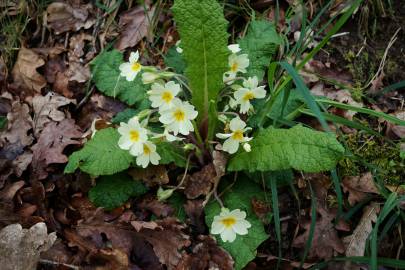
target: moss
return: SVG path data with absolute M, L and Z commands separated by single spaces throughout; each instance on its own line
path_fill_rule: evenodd
M 383 180 L 385 184 L 398 185 L 405 184 L 405 180 L 402 175 L 405 175 L 405 166 L 403 160 L 400 156 L 400 151 L 399 147 L 394 146 L 381 139 L 359 132 L 357 133 L 348 135 L 345 139 L 348 147 L 351 152 L 360 159 L 346 158 L 340 161 L 338 167 L 341 176 L 348 176 L 359 175 L 370 170 L 365 164 L 367 163 L 378 168 L 378 176 Z
M 359 55 L 354 54 L 354 52 L 350 51 L 343 56 L 348 63 L 347 68 L 349 69 L 353 77 L 355 83 L 355 87 L 359 89 L 368 82 L 368 81 L 374 74 L 377 68 L 374 60 L 369 56 L 368 52 L 363 50 Z

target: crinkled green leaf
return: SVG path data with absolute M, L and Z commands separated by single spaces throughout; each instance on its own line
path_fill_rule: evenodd
M 95 83 L 98 90 L 108 96 L 116 98 L 130 105 L 134 105 L 140 103 L 147 98 L 146 92 L 148 89 L 142 82 L 141 75 L 141 71 L 137 76 L 135 80 L 131 82 L 126 80 L 126 78 L 120 76 L 119 66 L 124 62 L 122 53 L 117 50 L 110 51 L 105 51 L 97 56 L 91 63 L 92 78 Z
M 238 41 L 243 53 L 247 53 L 249 57 L 250 63 L 248 70 L 248 76 L 257 76 L 259 79 L 259 81 L 262 80 L 272 58 L 276 51 L 278 45 L 281 45 L 283 42 L 281 38 L 276 31 L 274 24 L 268 21 L 252 21 L 250 25 L 247 33 L 245 37 Z
M 164 59 L 166 67 L 168 67 L 173 68 L 175 72 L 179 74 L 183 74 L 186 67 L 186 65 L 185 61 L 184 61 L 181 53 L 177 52 L 175 45 L 168 50 L 168 51 Z
M 158 162 L 161 164 L 168 164 L 174 162 L 177 166 L 181 167 L 185 167 L 187 158 L 183 148 L 174 143 L 164 142 L 162 142 L 157 144 L 157 153 L 161 156 L 161 160 Z
M 120 206 L 126 202 L 130 197 L 134 197 L 139 196 L 147 192 L 147 188 L 139 181 L 134 180 L 125 174 L 121 173 L 117 174 L 108 176 L 103 176 L 97 179 L 96 185 L 89 192 L 89 197 L 92 202 L 98 207 L 102 207 L 110 210 Z
M 69 161 L 65 169 L 65 173 L 73 173 L 78 168 L 87 173 L 93 175 L 111 175 L 127 169 L 134 160 L 128 151 L 123 150 L 118 147 L 118 141 L 120 136 L 117 130 L 113 128 L 107 128 L 96 132 L 95 136 L 91 140 L 86 143 L 82 149 L 74 153 L 69 157 Z
M 117 113 L 111 121 L 114 124 L 118 124 L 121 122 L 128 122 L 132 117 L 136 115 L 142 111 L 150 108 L 150 103 L 149 99 L 145 99 L 144 101 L 140 102 L 136 108 L 128 108 L 121 112 Z
M 264 201 L 264 196 L 263 192 L 259 186 L 253 182 L 239 176 L 236 183 L 222 198 L 225 207 L 231 210 L 238 209 L 245 211 L 247 215 L 247 219 L 251 224 L 251 228 L 248 229 L 248 235 L 237 235 L 235 241 L 231 243 L 222 241 L 220 235 L 216 235 L 218 244 L 228 251 L 235 261 L 235 269 L 242 269 L 245 265 L 256 257 L 257 247 L 269 237 L 265 232 L 263 224 L 255 214 L 252 208 L 251 200 L 254 198 Z M 219 215 L 221 207 L 215 200 L 205 207 L 206 218 L 206 222 L 209 227 L 211 226 L 214 216 Z
M 187 65 L 185 73 L 187 76 L 192 92 L 192 102 L 199 112 L 199 119 L 201 120 L 208 115 L 209 104 L 210 100 L 216 100 L 219 92 L 223 85 L 222 76 L 227 69 L 228 55 L 227 42 L 228 44 L 227 23 L 224 17 L 222 8 L 216 0 L 175 0 L 173 8 L 174 17 L 177 24 L 181 39 L 181 47 L 183 51 L 182 55 Z
M 317 131 L 298 125 L 290 129 L 276 129 L 271 127 L 260 131 L 256 137 L 250 142 L 251 146 L 251 152 L 246 152 L 240 151 L 229 161 L 228 171 L 238 171 L 242 170 L 253 171 L 269 171 L 282 170 L 291 168 L 308 172 L 317 172 L 329 170 L 335 167 L 336 163 L 342 156 L 344 152 L 343 146 L 338 142 L 333 134 Z

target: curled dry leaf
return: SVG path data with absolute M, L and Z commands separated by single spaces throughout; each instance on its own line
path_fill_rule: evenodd
M 372 203 L 371 205 L 364 207 L 363 214 L 359 222 L 352 235 L 343 238 L 343 242 L 345 243 L 346 247 L 345 255 L 349 257 L 356 256 L 360 256 L 360 257 L 364 256 L 365 252 L 366 244 L 368 238 L 373 228 L 373 223 L 377 222 L 377 215 L 380 210 L 380 206 L 376 203 Z
M 65 113 L 59 110 L 60 107 L 70 104 L 76 104 L 76 101 L 73 99 L 69 99 L 51 92 L 50 92 L 45 96 L 38 95 L 33 98 L 32 102 L 34 113 L 35 113 L 34 118 L 34 133 L 37 138 L 44 128 L 47 123 L 54 121 L 59 122 L 66 118 Z
M 86 5 L 75 5 L 73 6 L 67 3 L 59 2 L 55 2 L 50 4 L 47 8 L 47 21 L 50 28 L 57 34 L 70 31 L 77 31 L 82 28 L 87 29 L 91 27 L 95 23 L 95 19 L 90 16 L 89 11 L 92 7 L 90 4 Z
M 129 170 L 129 175 L 131 175 L 134 179 L 138 180 L 142 180 L 146 185 L 150 187 L 158 185 L 158 186 L 166 184 L 169 182 L 169 178 L 167 172 L 166 167 L 162 165 L 158 165 L 156 166 L 149 166 L 145 169 L 139 169 L 137 168 Z
M 75 124 L 73 119 L 65 119 L 58 123 L 53 122 L 48 124 L 42 132 L 36 144 L 32 146 L 33 154 L 33 160 L 32 164 L 33 170 L 32 176 L 36 179 L 42 179 L 46 178 L 48 174 L 47 169 L 48 165 L 55 163 L 66 163 L 68 160 L 67 156 L 63 154 L 63 151 L 66 146 L 74 144 L 80 144 L 80 140 L 82 133 L 78 127 Z
M 37 72 L 37 68 L 43 66 L 45 63 L 43 59 L 35 52 L 33 50 L 22 47 L 19 51 L 16 62 L 13 68 L 12 73 L 14 84 L 18 87 L 24 88 L 38 92 L 40 92 L 42 88 L 46 86 L 46 80 L 42 75 Z
M 118 40 L 115 44 L 115 48 L 119 50 L 123 50 L 129 47 L 133 47 L 146 36 L 147 36 L 150 22 L 152 19 L 154 13 L 155 7 L 150 8 L 150 6 L 145 7 L 149 10 L 145 10 L 144 6 L 140 5 L 125 12 L 120 15 L 119 26 L 121 28 L 120 35 Z
M 69 43 L 68 62 L 69 67 L 64 73 L 64 77 L 68 78 L 68 81 L 75 81 L 81 83 L 88 81 L 91 75 L 90 70 L 88 66 L 83 64 L 85 61 L 83 60 L 84 52 L 83 50 L 85 46 L 85 42 L 91 42 L 94 40 L 93 36 L 83 33 L 81 33 L 76 35 L 71 38 Z M 91 59 L 86 59 L 89 60 Z
M 401 139 L 404 139 L 405 137 L 405 126 L 403 125 L 395 125 L 389 122 L 387 124 L 388 128 L 387 129 L 387 133 L 391 133 L 395 134 L 395 136 Z M 393 113 L 393 116 L 401 120 L 405 121 L 405 110 L 401 110 L 403 111 L 400 111 Z
M 146 197 L 141 201 L 137 203 L 137 208 L 149 211 L 151 212 L 155 215 L 159 217 L 165 217 L 170 216 L 174 213 L 174 209 L 169 205 L 165 203 L 161 202 L 154 198 L 148 197 Z
M 369 194 L 367 193 L 379 194 L 378 188 L 376 186 L 373 180 L 373 176 L 370 171 L 360 176 L 348 176 L 343 178 L 342 184 L 344 192 L 348 192 L 349 194 L 348 200 L 350 205 L 353 205 L 366 199 Z
M 184 206 L 184 210 L 190 221 L 190 225 L 193 227 L 193 231 L 198 234 L 203 234 L 206 230 L 204 215 L 203 202 L 202 200 L 187 200 L 187 202 Z
M 13 201 L 14 197 L 18 190 L 19 190 L 25 185 L 24 181 L 18 181 L 6 186 L 3 190 L 0 191 L 0 227 L 3 227 L 19 221 L 20 219 L 19 215 L 15 213 L 14 209 L 14 205 Z
M 49 249 L 53 244 L 57 238 L 55 232 L 48 234 L 46 224 L 41 222 L 36 224 L 28 229 L 23 229 L 20 224 L 13 224 L 3 228 L 0 232 L 0 262 L 3 270 L 33 270 L 37 269 L 37 264 L 39 260 L 41 252 Z
M 210 236 L 202 236 L 202 235 L 198 237 L 199 243 L 193 247 L 192 252 L 193 253 L 183 256 L 182 260 L 176 268 L 176 270 L 201 269 L 214 269 L 229 270 L 234 269 L 233 266 L 234 262 L 232 258 L 225 250 L 218 246 L 214 238 Z

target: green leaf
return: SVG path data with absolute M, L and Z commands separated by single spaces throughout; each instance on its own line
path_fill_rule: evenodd
M 132 108 L 128 108 L 121 112 L 117 113 L 111 121 L 114 124 L 118 124 L 121 122 L 128 122 L 132 117 L 136 115 L 142 111 L 150 108 L 150 103 L 149 99 L 145 99 L 139 104 L 138 105 L 136 109 Z
M 120 206 L 126 202 L 130 197 L 134 197 L 142 195 L 147 192 L 147 188 L 139 181 L 134 180 L 125 174 L 122 173 L 108 176 L 103 176 L 97 179 L 96 185 L 89 192 L 89 199 L 98 207 L 102 207 L 110 210 Z
M 342 156 L 344 152 L 343 146 L 338 142 L 333 134 L 316 131 L 297 125 L 290 129 L 276 129 L 271 127 L 260 131 L 251 142 L 251 152 L 239 152 L 229 161 L 228 171 L 238 171 L 242 170 L 255 171 L 271 171 L 282 170 L 291 168 L 308 172 L 317 172 L 331 170 Z
M 199 122 L 207 117 L 210 99 L 216 101 L 219 92 L 223 85 L 222 77 L 227 68 L 228 58 L 229 52 L 227 48 L 228 41 L 227 26 L 227 22 L 224 17 L 222 8 L 216 0 L 175 0 L 172 8 L 181 38 L 181 47 L 183 51 L 182 55 L 187 65 L 185 74 L 188 78 L 192 93 L 192 101 L 199 113 Z
M 183 74 L 185 70 L 186 66 L 186 65 L 185 61 L 184 61 L 181 53 L 177 52 L 175 45 L 168 50 L 168 51 L 164 59 L 166 67 L 168 67 L 173 68 L 175 72 L 179 74 Z
M 146 95 L 147 87 L 142 83 L 141 74 L 139 72 L 134 82 L 127 81 L 125 77 L 121 77 L 119 67 L 123 62 L 123 54 L 115 49 L 111 51 L 105 51 L 99 55 L 92 61 L 90 65 L 92 73 L 92 78 L 95 83 L 98 90 L 108 96 L 116 98 L 130 105 L 138 104 L 147 99 L 147 93 Z
M 186 220 L 186 213 L 184 207 L 184 205 L 187 201 L 186 197 L 182 194 L 178 192 L 174 192 L 173 194 L 167 201 L 175 210 L 175 215 L 180 221 L 185 222 Z
M 257 76 L 260 82 L 262 80 L 267 69 L 273 56 L 276 52 L 277 46 L 283 44 L 283 41 L 276 31 L 274 24 L 268 21 L 252 21 L 250 25 L 247 33 L 245 37 L 239 40 L 238 44 L 239 43 L 243 53 L 247 53 L 249 57 L 250 63 L 248 70 L 248 76 Z
M 7 121 L 7 117 L 3 116 L 0 116 L 0 130 L 4 128 L 5 126 L 6 128 Z
M 305 102 L 305 101 L 301 94 L 296 90 L 292 89 L 290 92 L 287 102 L 284 107 L 283 113 L 283 117 L 287 116 L 291 113 L 292 113 L 302 106 Z M 284 90 L 276 99 L 274 103 L 268 116 L 274 119 L 278 118 L 281 116 L 284 94 Z
M 159 164 L 168 164 L 174 162 L 177 166 L 181 167 L 185 167 L 186 165 L 186 155 L 183 148 L 179 146 L 174 143 L 164 142 L 162 142 L 157 144 L 157 152 L 161 157 L 161 161 L 160 159 Z
M 223 242 L 219 235 L 215 236 L 219 245 L 220 245 L 229 252 L 235 261 L 235 269 L 242 269 L 245 265 L 256 257 L 257 247 L 269 237 L 265 232 L 263 224 L 255 214 L 251 205 L 251 200 L 254 198 L 264 200 L 264 196 L 263 192 L 258 185 L 244 178 L 239 177 L 236 183 L 222 198 L 225 207 L 231 210 L 238 209 L 245 211 L 247 215 L 246 219 L 250 222 L 251 226 L 248 230 L 248 235 L 238 235 L 233 243 Z M 211 226 L 214 216 L 219 215 L 221 208 L 219 204 L 215 201 L 213 201 L 205 207 L 206 218 L 206 222 L 209 227 Z
M 113 128 L 107 128 L 96 132 L 94 138 L 87 142 L 82 149 L 74 153 L 69 157 L 69 161 L 65 169 L 65 173 L 73 173 L 78 168 L 87 173 L 93 175 L 111 175 L 127 169 L 134 160 L 128 151 L 123 150 L 118 147 L 118 141 L 120 136 L 117 130 Z

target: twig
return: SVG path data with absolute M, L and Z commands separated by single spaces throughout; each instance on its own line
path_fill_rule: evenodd
M 44 259 L 40 259 L 39 262 L 41 264 L 51 265 L 56 266 L 62 266 L 72 269 L 76 270 L 80 270 L 81 269 L 77 266 L 69 264 L 62 263 L 54 261 Z
M 189 166 L 191 155 L 189 155 L 187 159 L 185 170 L 182 178 L 180 182 L 174 189 L 175 190 L 179 189 L 182 185 L 186 178 Z

